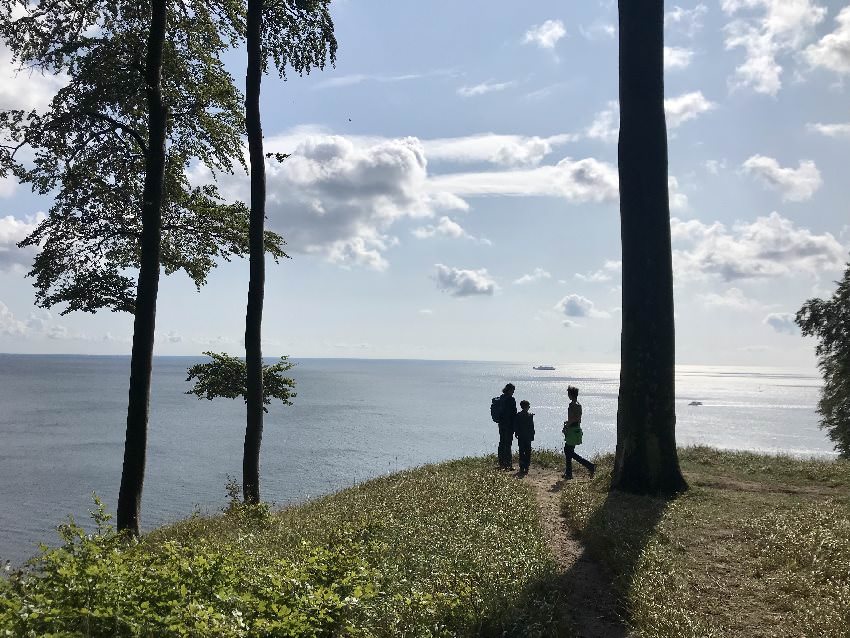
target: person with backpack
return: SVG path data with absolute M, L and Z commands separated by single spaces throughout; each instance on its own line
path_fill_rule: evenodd
M 531 443 L 534 439 L 535 430 L 533 418 L 534 414 L 529 412 L 530 402 L 526 400 L 521 400 L 520 405 L 521 411 L 516 415 L 514 431 L 518 440 L 519 454 L 519 469 L 520 475 L 524 475 L 528 473 L 530 467 L 531 451 Z
M 517 412 L 516 402 L 513 396 L 516 387 L 509 382 L 504 388 L 500 397 L 494 398 L 491 402 L 491 417 L 498 423 L 499 431 L 498 458 L 499 468 L 507 470 L 513 470 L 512 461 L 512 442 L 514 434 L 514 422 Z
M 565 437 L 564 451 L 565 455 L 565 469 L 563 477 L 568 480 L 573 478 L 572 469 L 572 459 L 576 460 L 587 469 L 592 479 L 595 473 L 595 464 L 582 457 L 575 452 L 575 446 L 582 444 L 583 432 L 581 428 L 582 412 L 581 404 L 577 400 L 579 389 L 569 385 L 567 391 L 570 402 L 568 409 L 568 417 L 563 426 L 563 433 Z

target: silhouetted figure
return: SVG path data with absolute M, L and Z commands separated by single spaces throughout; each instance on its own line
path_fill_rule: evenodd
M 525 474 L 529 471 L 531 456 L 531 443 L 534 439 L 534 430 L 533 413 L 529 413 L 530 404 L 526 399 L 520 402 L 521 411 L 516 416 L 514 426 L 515 433 L 518 440 L 519 454 L 519 467 L 520 473 Z
M 514 423 L 517 413 L 516 401 L 513 397 L 515 387 L 512 383 L 508 383 L 503 390 L 500 400 L 501 407 L 498 424 L 500 437 L 498 451 L 499 468 L 513 470 L 512 461 L 512 443 L 514 432 Z
M 563 432 L 565 436 L 565 445 L 564 449 L 565 457 L 565 466 L 564 479 L 573 479 L 572 468 L 572 460 L 575 459 L 589 471 L 591 478 L 594 476 L 595 470 L 594 464 L 575 453 L 575 447 L 582 443 L 583 432 L 581 428 L 582 410 L 581 404 L 577 403 L 578 389 L 570 385 L 568 388 L 568 396 L 570 399 L 570 403 L 568 407 L 568 418 L 564 423 Z

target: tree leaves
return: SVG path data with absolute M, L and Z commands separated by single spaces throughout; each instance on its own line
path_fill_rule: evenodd
M 213 360 L 207 363 L 197 364 L 189 368 L 187 381 L 196 380 L 194 386 L 185 394 L 194 394 L 200 399 L 231 398 L 246 397 L 247 389 L 247 368 L 244 360 L 224 353 L 204 352 Z M 291 378 L 286 377 L 282 374 L 295 366 L 283 355 L 278 363 L 271 365 L 263 365 L 263 400 L 264 406 L 270 405 L 272 399 L 278 399 L 285 405 L 292 405 L 291 399 L 297 395 L 292 390 L 296 382 Z M 262 411 L 269 412 L 265 406 Z

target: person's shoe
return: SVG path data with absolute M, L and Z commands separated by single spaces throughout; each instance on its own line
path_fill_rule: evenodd
M 573 478 L 572 475 L 569 475 L 565 473 L 562 476 L 562 478 L 566 480 L 570 480 Z

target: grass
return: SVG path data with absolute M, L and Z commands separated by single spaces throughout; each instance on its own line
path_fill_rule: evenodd
M 154 636 L 541 636 L 570 635 L 558 589 L 547 587 L 556 568 L 543 539 L 532 494 L 525 484 L 492 469 L 495 459 L 468 459 L 414 470 L 375 480 L 316 501 L 271 515 L 266 509 L 233 505 L 223 517 L 196 516 L 145 536 L 138 544 L 125 547 L 107 533 L 90 540 L 74 534 L 61 550 L 46 550 L 43 558 L 0 588 L 0 635 L 5 635 Z
M 562 493 L 563 512 L 593 553 L 609 567 L 627 619 L 639 635 L 652 638 L 731 636 L 765 637 L 782 636 L 833 638 L 850 636 L 850 463 L 809 460 L 698 448 L 683 449 L 679 458 L 691 489 L 670 501 L 608 492 L 612 460 L 610 456 L 599 459 L 599 470 L 594 480 L 569 483 Z

